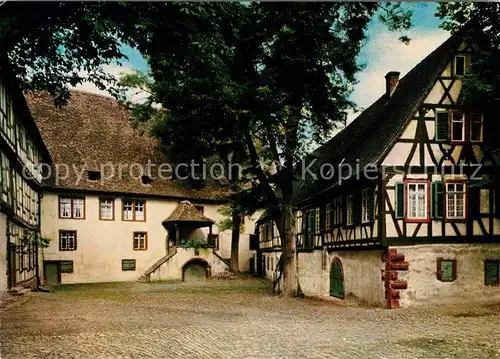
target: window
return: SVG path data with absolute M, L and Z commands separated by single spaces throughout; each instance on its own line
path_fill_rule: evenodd
M 407 219 L 410 220 L 422 221 L 428 220 L 428 198 L 427 194 L 428 182 L 408 182 L 407 185 L 408 192 L 407 199 Z
M 87 171 L 88 177 L 89 180 L 93 181 L 97 181 L 101 180 L 101 175 L 100 171 Z
M 269 270 L 270 268 L 270 259 L 268 256 L 266 259 L 266 269 Z
M 449 282 L 453 281 L 457 278 L 456 271 L 456 260 L 451 260 L 443 259 L 439 258 L 437 261 L 437 279 L 443 282 Z
M 498 260 L 486 260 L 484 264 L 484 276 L 485 285 L 493 285 L 498 286 L 499 284 L 499 276 L 500 278 L 499 271 L 499 265 L 500 261 Z
M 373 211 L 374 199 L 373 190 L 371 189 L 364 189 L 362 192 L 362 223 L 368 223 L 372 221 L 373 219 Z
M 122 271 L 135 271 L 136 269 L 136 260 L 134 259 L 122 259 Z
M 69 251 L 76 250 L 77 246 L 77 235 L 76 231 L 68 231 L 64 230 L 59 232 L 59 250 L 64 251 Z
M 145 185 L 151 185 L 153 180 L 152 179 L 150 176 L 144 175 L 142 177 L 141 175 L 142 184 Z
M 85 219 L 85 202 L 84 198 L 80 197 L 59 197 L 59 217 L 62 218 Z
M 271 270 L 274 270 L 274 257 L 271 257 Z
M 465 75 L 466 70 L 465 61 L 465 56 L 455 56 L 454 67 L 454 72 L 455 76 L 461 76 Z
M 73 261 L 60 261 L 60 272 L 63 273 L 73 273 Z
M 134 232 L 133 237 L 133 249 L 136 250 L 147 250 L 147 232 Z
M 304 228 L 303 213 L 302 211 L 298 210 L 296 213 L 296 233 L 298 234 L 302 233 Z
M 193 206 L 197 209 L 196 210 L 202 214 L 204 214 L 204 206 L 198 205 Z
M 481 142 L 483 139 L 483 115 L 479 113 L 472 113 L 470 116 L 470 141 L 473 142 Z
M 455 142 L 461 142 L 465 141 L 465 117 L 463 113 L 459 112 L 452 112 L 451 117 L 451 140 Z
M 122 200 L 122 219 L 125 221 L 145 221 L 145 201 L 133 200 Z
M 346 225 L 353 225 L 354 221 L 354 210 L 353 195 L 348 195 L 346 198 Z
M 320 212 L 320 208 L 318 206 L 315 210 L 315 220 L 314 233 L 319 234 L 321 231 Z
M 331 218 L 332 214 L 331 211 L 333 203 L 329 203 L 326 205 L 325 216 L 325 228 L 328 229 L 326 230 L 331 229 Z
M 100 198 L 99 201 L 100 220 L 114 220 L 114 199 Z
M 446 219 L 466 219 L 466 187 L 465 183 L 455 182 L 451 183 L 447 182 L 446 185 Z
M 338 226 L 342 224 L 343 220 L 343 218 L 342 197 L 341 196 L 334 198 L 333 205 L 333 219 L 334 225 Z

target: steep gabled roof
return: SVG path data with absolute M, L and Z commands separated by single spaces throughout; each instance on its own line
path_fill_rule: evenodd
M 352 168 L 363 168 L 370 164 L 377 164 L 386 151 L 390 148 L 404 127 L 405 123 L 416 110 L 430 90 L 460 44 L 463 38 L 463 30 L 453 35 L 418 64 L 400 80 L 390 99 L 385 93 L 343 130 L 305 159 L 306 165 L 316 158 L 317 162 L 311 168 L 312 173 L 319 174 L 320 166 L 325 163 L 333 165 L 336 171 L 340 163 L 350 164 Z M 332 180 L 320 179 L 313 181 L 310 175 L 297 181 L 295 202 L 299 204 L 312 200 L 326 190 L 338 184 L 338 176 L 336 172 Z
M 205 226 L 210 225 L 216 223 L 209 218 L 205 216 L 199 211 L 187 200 L 180 202 L 170 215 L 162 222 L 164 225 L 175 224 L 187 224 L 195 226 Z
M 165 166 L 160 169 L 159 165 L 166 164 L 173 165 L 160 149 L 159 142 L 147 134 L 142 135 L 138 129 L 133 128 L 130 119 L 130 111 L 113 98 L 85 92 L 73 90 L 67 106 L 56 108 L 49 93 L 31 93 L 26 95 L 27 102 L 53 159 L 54 168 L 59 165 L 60 175 L 57 180 L 54 175 L 45 183 L 46 187 L 56 189 L 107 192 L 130 195 L 147 195 L 171 197 L 181 199 L 208 200 L 225 200 L 229 195 L 229 191 L 221 186 L 206 187 L 199 190 L 192 189 L 185 181 L 178 179 L 170 179 Z M 146 170 L 149 163 L 153 164 L 150 183 L 143 184 L 141 167 Z M 94 171 L 102 169 L 100 180 L 90 180 L 86 171 Z M 68 174 L 63 166 L 67 166 Z

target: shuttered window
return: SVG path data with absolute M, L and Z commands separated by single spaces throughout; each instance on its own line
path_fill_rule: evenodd
M 449 119 L 449 115 L 447 111 L 437 111 L 436 113 L 435 124 L 435 140 L 438 141 L 448 141 L 449 139 L 449 125 L 450 121 Z
M 485 276 L 485 285 L 498 285 L 499 283 L 499 260 L 487 260 L 486 259 L 484 268 Z
M 73 261 L 61 261 L 60 264 L 60 272 L 63 273 L 73 273 Z
M 438 280 L 445 282 L 449 282 L 455 280 L 457 276 L 456 271 L 456 260 L 452 260 L 438 259 L 437 262 L 437 276 Z
M 431 204 L 431 208 L 432 218 L 439 219 L 443 218 L 444 202 L 444 182 L 433 182 L 431 185 L 431 195 L 432 199 Z
M 122 259 L 122 271 L 135 271 L 136 269 L 136 263 L 135 259 Z
M 404 218 L 405 214 L 405 186 L 404 182 L 397 182 L 395 185 L 395 217 L 399 219 L 400 219 Z

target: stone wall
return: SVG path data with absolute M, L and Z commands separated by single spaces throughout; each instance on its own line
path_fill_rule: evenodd
M 344 293 L 346 298 L 354 298 L 368 304 L 383 307 L 385 306 L 384 284 L 381 278 L 381 270 L 383 269 L 382 254 L 383 250 L 359 251 L 340 251 L 327 253 L 323 251 L 318 250 L 308 253 L 299 253 L 299 280 L 301 288 L 304 294 L 308 296 L 330 296 L 330 269 L 334 258 L 338 258 L 342 264 L 344 275 Z
M 490 299 L 500 298 L 500 286 L 485 286 L 484 281 L 484 259 L 500 259 L 500 244 L 433 244 L 429 245 L 405 246 L 395 247 L 399 253 L 404 255 L 405 261 L 409 263 L 409 271 L 400 273 L 399 279 L 407 281 L 408 288 L 400 291 L 400 306 L 405 307 L 428 303 L 452 303 L 461 301 L 474 302 L 479 302 Z M 451 282 L 443 282 L 437 279 L 437 258 L 456 260 L 456 279 Z

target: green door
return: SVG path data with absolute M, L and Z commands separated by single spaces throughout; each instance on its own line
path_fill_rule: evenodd
M 45 262 L 44 265 L 44 273 L 47 285 L 55 285 L 59 283 L 59 264 L 55 262 Z
M 342 266 L 339 260 L 335 259 L 332 264 L 330 276 L 330 294 L 331 296 L 343 299 L 344 298 L 343 281 L 343 273 Z

